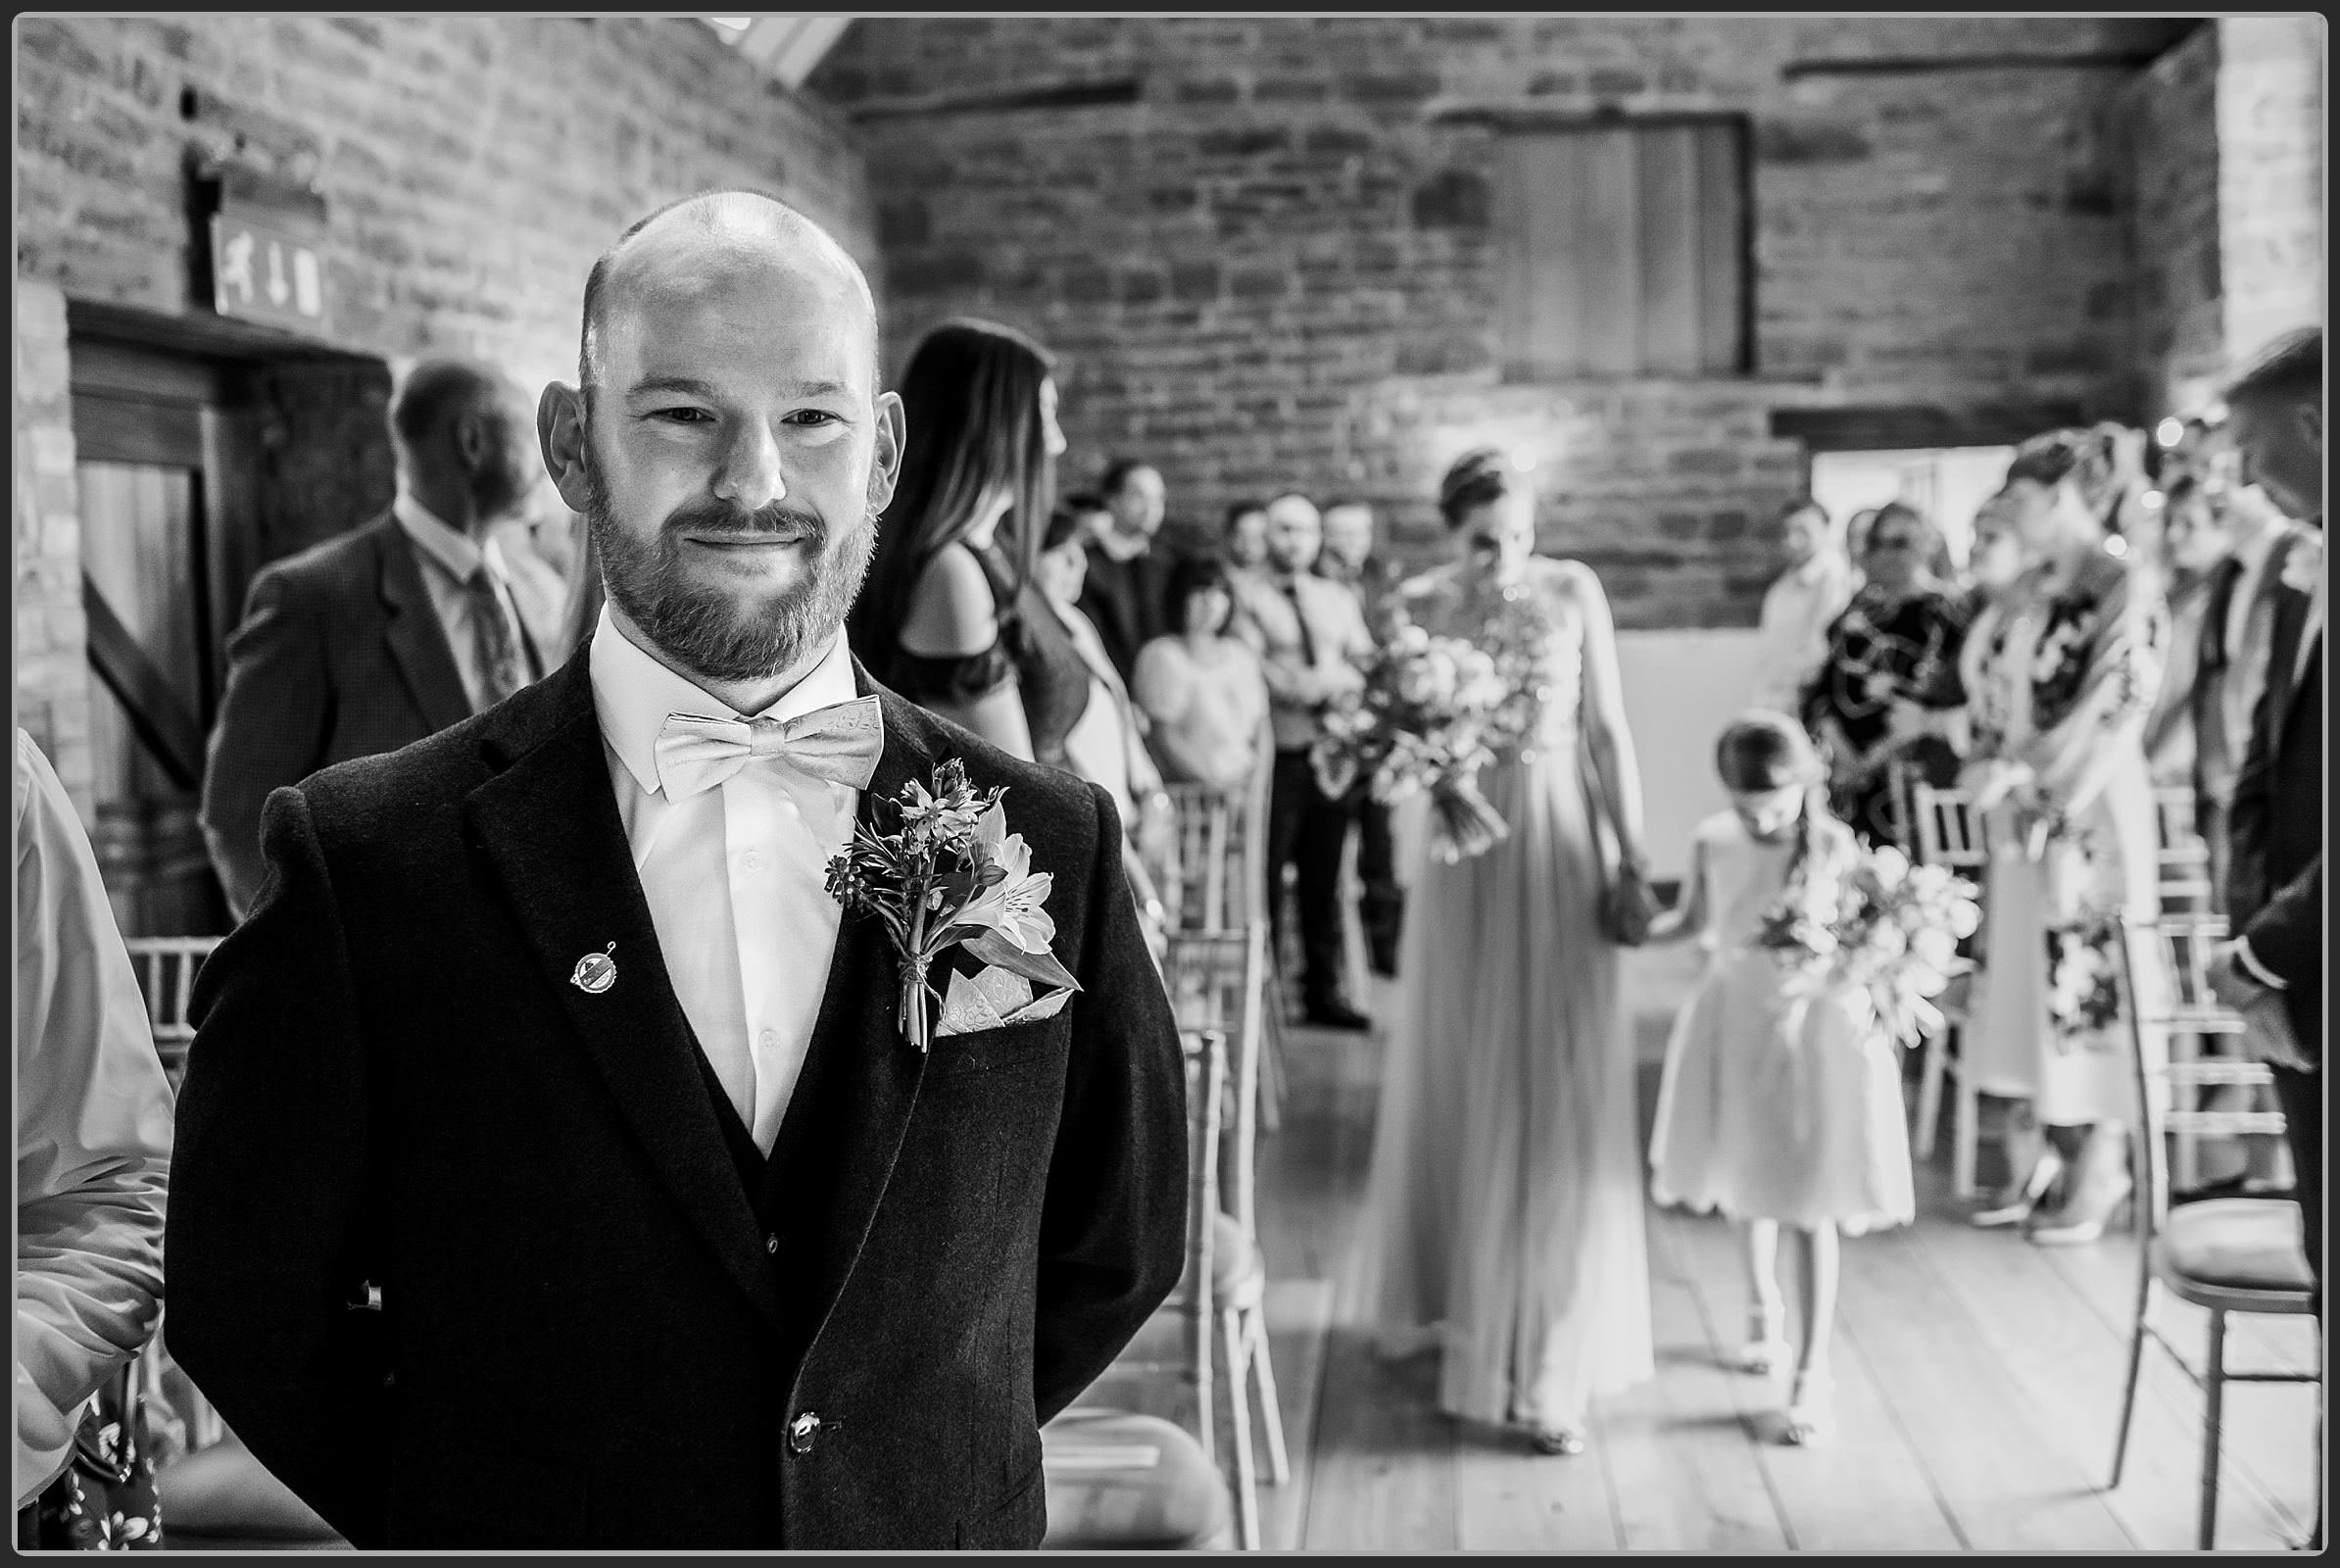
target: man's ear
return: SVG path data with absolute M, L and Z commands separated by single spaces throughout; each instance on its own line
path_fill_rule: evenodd
M 588 430 L 585 397 L 579 390 L 557 382 L 547 384 L 539 400 L 536 418 L 539 447 L 547 470 L 566 506 L 573 512 L 586 513 L 590 487 L 586 477 Z
M 874 406 L 876 433 L 868 490 L 868 503 L 872 514 L 882 514 L 891 501 L 897 487 L 906 440 L 906 420 L 904 407 L 899 394 L 889 391 L 879 395 Z
M 2300 430 L 2307 442 L 2320 454 L 2322 450 L 2322 411 L 2319 403 L 2310 402 L 2296 406 L 2295 416 Z

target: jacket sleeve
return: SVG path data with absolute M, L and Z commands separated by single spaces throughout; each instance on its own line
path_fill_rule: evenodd
M 16 1439 L 13 1468 L 17 1506 L 23 1507 L 70 1458 L 80 1406 L 155 1331 L 163 1279 L 163 1230 L 171 1162 L 172 1096 L 152 1040 L 145 1002 L 116 924 L 93 854 L 55 773 L 27 736 L 18 731 L 15 769 L 17 1109 Z
M 381 1544 L 383 1505 L 383 1365 L 364 1336 L 378 1332 L 378 1314 L 350 1308 L 371 1272 L 366 1181 L 370 1137 L 366 1063 L 342 924 L 308 802 L 296 789 L 278 790 L 268 803 L 263 833 L 269 875 L 250 917 L 216 950 L 199 974 L 191 1011 L 198 1026 L 178 1105 L 176 1187 L 166 1237 L 172 1353 L 258 1460 L 359 1547 Z
M 1144 940 L 1119 855 L 1120 825 L 1108 795 L 1091 785 L 1097 819 L 1097 855 L 1087 907 L 1091 932 L 1073 1004 L 1072 1054 L 1041 1223 L 1034 1369 L 1036 1417 L 1044 1424 L 1066 1407 L 1117 1355 L 1176 1286 L 1184 1264 L 1188 1173 L 1184 1061 L 1164 987 Z
M 2295 989 L 2320 981 L 2323 968 L 2322 869 L 2320 853 L 2298 875 L 2274 894 L 2250 921 L 2244 933 L 2253 957 L 2288 988 Z
M 234 915 L 241 919 L 257 899 L 264 866 L 261 840 L 262 808 L 274 788 L 297 783 L 323 764 L 332 700 L 317 615 L 302 605 L 282 572 L 264 572 L 253 584 L 243 620 L 227 644 L 228 677 L 208 748 L 200 814 L 206 845 Z
M 2296 658 L 2305 595 L 2292 604 L 2276 599 L 2278 621 L 2270 640 L 2268 673 L 2251 716 L 2249 736 L 2242 764 L 2235 780 L 2226 830 L 2229 867 L 2225 913 L 2239 926 L 2246 927 L 2276 890 L 2267 885 L 2267 845 L 2269 823 L 2271 772 L 2275 764 L 2274 716 L 2284 710 L 2290 691 L 2289 671 Z

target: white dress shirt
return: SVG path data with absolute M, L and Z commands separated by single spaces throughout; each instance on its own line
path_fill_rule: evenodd
M 425 587 L 453 654 L 466 695 L 475 713 L 489 706 L 472 627 L 474 603 L 467 590 L 475 575 L 484 569 L 495 583 L 512 648 L 519 650 L 524 673 L 530 642 L 513 598 L 511 568 L 497 540 L 479 542 L 450 525 L 402 489 L 392 504 L 395 518 L 418 552 Z
M 57 776 L 25 732 L 17 730 L 13 792 L 16 882 L 17 1222 L 14 1487 L 19 1508 L 39 1493 L 70 1459 L 82 1404 L 154 1333 L 162 1288 L 163 1235 L 175 1102 L 154 1045 L 142 993 L 117 926 L 93 853 Z
M 1310 572 L 1285 577 L 1250 571 L 1230 580 L 1236 591 L 1238 612 L 1234 632 L 1258 656 L 1271 691 L 1271 723 L 1276 747 L 1285 751 L 1310 748 L 1322 732 L 1319 703 L 1286 696 L 1312 676 L 1321 678 L 1342 663 L 1358 668 L 1375 656 L 1376 645 L 1355 590 Z
M 698 1042 L 759 1150 L 769 1154 L 816 1027 L 843 912 L 826 889 L 826 863 L 851 838 L 860 792 L 800 771 L 782 760 L 752 762 L 723 783 L 678 802 L 667 799 L 658 772 L 654 746 L 669 713 L 785 720 L 857 697 L 843 628 L 820 663 L 761 715 L 739 714 L 628 641 L 605 607 L 590 649 L 589 672 L 615 797 L 669 978 Z
M 1755 704 L 1794 714 L 1801 687 L 1821 668 L 1828 656 L 1829 626 L 1849 605 L 1862 580 L 1842 552 L 1826 548 L 1811 559 L 1779 575 L 1766 590 L 1759 617 Z

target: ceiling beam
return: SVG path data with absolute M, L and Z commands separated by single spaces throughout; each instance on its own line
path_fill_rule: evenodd
M 812 71 L 843 34 L 853 19 L 846 17 L 789 15 L 758 16 L 738 39 L 736 48 L 792 90 L 800 88 Z

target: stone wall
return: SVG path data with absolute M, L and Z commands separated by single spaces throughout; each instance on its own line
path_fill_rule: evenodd
M 89 699 L 73 431 L 70 414 L 66 310 L 63 293 L 51 282 L 20 278 L 16 285 L 16 334 L 13 353 L 12 511 L 17 722 L 42 748 L 85 821 L 90 819 L 92 774 Z
M 2220 159 L 2217 156 L 2219 90 L 2219 29 L 2206 25 L 2144 72 L 2131 89 L 2129 115 L 2133 143 L 2137 352 L 2148 401 L 2144 414 L 2154 416 L 2188 408 L 2225 372 L 2226 343 L 2220 219 Z
M 2323 198 L 2323 62 L 2327 25 L 2320 16 L 2219 18 L 2218 113 L 2221 268 L 2224 278 L 2224 333 L 2229 355 L 2239 368 L 2277 335 L 2322 321 L 2326 287 Z
M 1178 514 L 1206 520 L 1236 497 L 1290 487 L 1374 500 L 1414 556 L 1438 548 L 1429 496 L 1453 453 L 1489 433 L 1536 458 L 1546 499 L 1543 547 L 1611 567 L 1626 626 L 1745 624 L 1772 564 L 1774 511 L 1802 482 L 1801 447 L 1769 437 L 1776 408 L 1932 405 L 1954 411 L 2061 402 L 2092 416 L 2132 414 L 2140 403 L 2124 108 L 2143 25 L 2089 18 L 861 19 L 810 82 L 855 117 L 866 138 L 898 356 L 935 319 L 974 312 L 1033 330 L 1062 356 L 1070 473 L 1093 472 L 1109 453 L 1141 452 L 1163 466 Z M 1491 205 L 1497 137 L 1489 112 L 1591 113 L 1738 113 L 1752 120 L 1754 374 L 1729 380 L 1505 385 L 1498 364 Z

